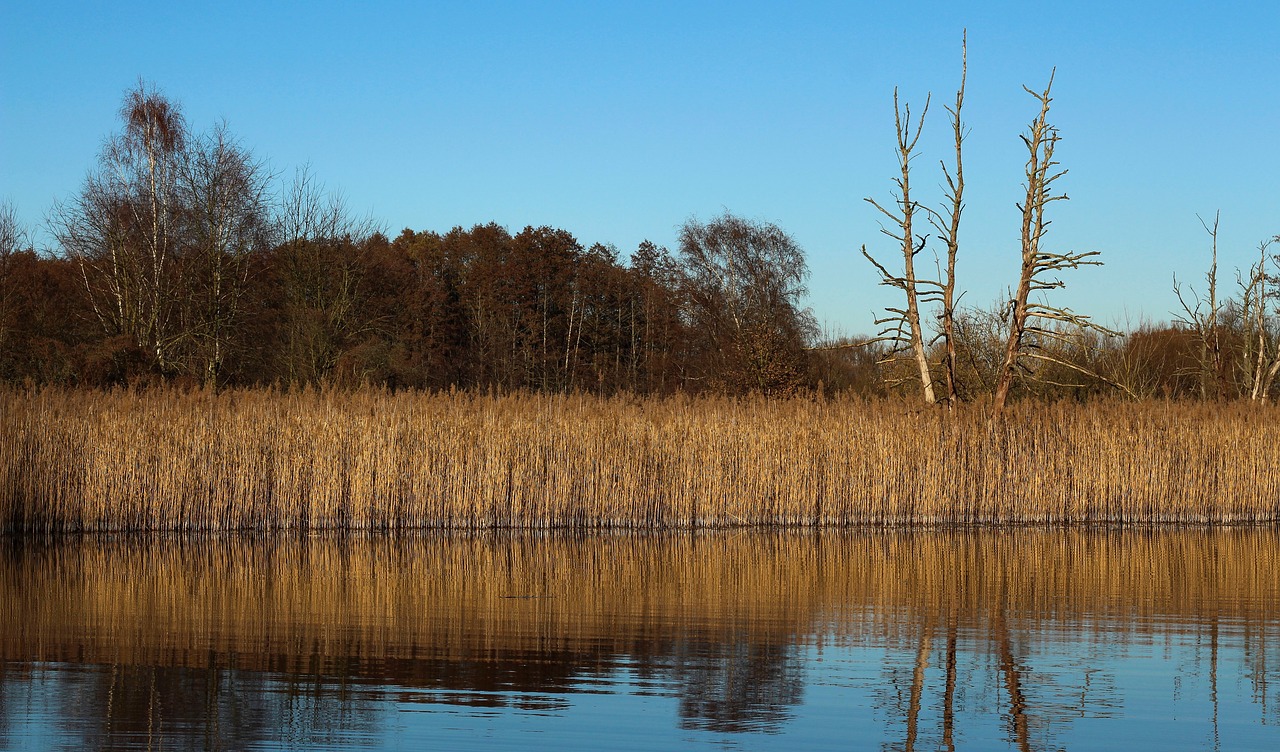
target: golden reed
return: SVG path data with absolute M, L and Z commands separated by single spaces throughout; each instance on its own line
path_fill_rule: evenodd
M 0 526 L 11 532 L 266 529 L 690 528 L 759 525 L 806 526 L 1007 523 L 1183 522 L 1216 523 L 1275 521 L 1280 513 L 1280 408 L 1265 405 L 1103 401 L 1085 405 L 1025 403 L 1012 409 L 1003 423 L 989 426 L 984 409 L 967 405 L 953 418 L 895 401 L 792 399 L 671 398 L 393 393 L 374 391 L 107 392 L 42 389 L 0 391 Z

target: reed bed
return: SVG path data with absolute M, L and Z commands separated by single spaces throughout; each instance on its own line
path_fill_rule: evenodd
M 1269 405 L 1105 402 L 1019 405 L 999 425 L 990 425 L 981 407 L 962 409 L 953 417 L 891 401 L 699 398 L 640 399 L 621 397 L 392 393 L 380 391 L 105 392 L 41 389 L 0 391 L 0 523 L 7 532 L 270 529 L 695 528 L 707 527 L 1079 523 L 1245 523 L 1280 520 L 1280 408 Z

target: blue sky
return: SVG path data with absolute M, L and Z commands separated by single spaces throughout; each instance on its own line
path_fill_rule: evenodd
M 1257 242 L 1280 232 L 1280 53 L 1280 3 L 1105 2 L 771 3 L 749 2 L 605 3 L 36 3 L 10 0 L 0 8 L 0 194 L 36 227 L 53 201 L 75 193 L 116 121 L 121 96 L 142 77 L 182 104 L 190 125 L 201 130 L 224 118 L 241 141 L 286 176 L 303 163 L 358 210 L 371 212 L 392 235 L 404 227 L 435 230 L 493 220 L 514 230 L 545 223 L 572 231 L 583 243 L 614 243 L 627 255 L 644 238 L 673 248 L 680 223 L 728 211 L 781 225 L 806 248 L 812 273 L 810 305 L 832 333 L 870 332 L 873 311 L 897 301 L 857 252 L 863 242 L 886 259 L 893 250 L 865 196 L 887 199 L 894 172 L 892 88 L 918 106 L 930 90 L 935 96 L 913 177 L 921 200 L 940 200 L 938 160 L 949 157 L 949 127 L 943 109 L 958 83 L 961 31 L 969 34 L 966 165 L 969 197 L 958 272 L 966 303 L 988 305 L 1016 280 L 1019 199 L 1025 150 L 1018 137 L 1036 111 L 1022 84 L 1039 89 L 1057 67 L 1053 121 L 1062 129 L 1058 157 L 1070 172 L 1060 182 L 1072 200 L 1055 204 L 1049 248 L 1101 251 L 1105 267 L 1074 272 L 1053 299 L 1121 327 L 1170 317 L 1173 275 L 1196 283 L 1207 264 L 1208 240 L 1196 217 L 1221 210 L 1220 254 L 1226 275 L 1254 260 Z

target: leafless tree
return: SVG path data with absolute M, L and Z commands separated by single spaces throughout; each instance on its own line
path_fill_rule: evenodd
M 234 336 L 253 257 L 265 251 L 273 242 L 274 229 L 271 219 L 270 175 L 265 164 L 240 146 L 223 123 L 194 141 L 181 162 L 178 189 L 184 208 L 184 290 L 182 312 L 189 372 L 197 373 L 204 383 L 215 387 Z
M 1261 242 L 1258 247 L 1259 259 L 1251 267 L 1247 277 L 1237 278 L 1241 288 L 1241 317 L 1244 330 L 1241 370 L 1252 401 L 1265 401 L 1271 392 L 1280 369 L 1280 336 L 1269 307 L 1277 297 L 1276 289 L 1277 277 L 1267 272 L 1269 264 L 1275 262 L 1277 258 L 1268 254 L 1271 245 L 1280 241 L 1280 235 Z
M 100 156 L 98 169 L 88 176 L 80 193 L 68 203 L 55 205 L 49 222 L 64 252 L 77 261 L 96 316 L 108 335 L 126 335 L 150 355 L 161 370 L 170 367 L 170 353 L 177 340 L 174 330 L 178 279 L 177 259 L 180 213 L 176 186 L 187 137 L 186 125 L 179 106 L 143 82 L 125 96 L 121 112 L 124 130 L 109 140 Z
M 357 243 L 380 231 L 381 227 L 371 216 L 357 217 L 351 210 L 341 193 L 328 190 L 314 175 L 308 164 L 295 171 L 293 179 L 284 189 L 277 218 L 278 232 L 284 244 L 298 246 L 322 240 L 349 239 Z
M 899 175 L 894 180 L 896 191 L 892 208 L 887 208 L 873 198 L 864 199 L 889 219 L 890 225 L 880 230 L 898 243 L 902 257 L 902 274 L 895 274 L 873 257 L 863 244 L 861 253 L 877 270 L 882 284 L 902 290 L 905 298 L 904 308 L 886 308 L 890 315 L 876 320 L 876 325 L 884 327 L 872 341 L 892 343 L 887 360 L 896 360 L 908 351 L 915 362 L 925 402 L 932 405 L 936 400 L 920 315 L 921 287 L 938 285 L 917 278 L 914 259 L 925 247 L 927 236 L 917 239 L 915 232 L 916 213 L 923 207 L 911 197 L 911 160 L 922 131 L 930 100 L 929 96 L 914 127 L 909 104 L 900 104 L 896 87 L 894 93 L 895 129 Z
M 1005 333 L 1004 301 L 996 301 L 987 307 L 968 306 L 957 310 L 954 319 L 954 340 L 957 350 L 957 366 L 960 372 L 960 381 L 969 385 L 971 390 L 987 394 L 993 394 L 1003 356 Z
M 359 218 L 352 214 L 341 195 L 327 190 L 314 176 L 309 167 L 301 167 L 282 192 L 276 222 L 276 233 L 280 241 L 277 257 L 284 283 L 286 303 L 285 345 L 287 352 L 284 359 L 290 380 L 301 382 L 315 381 L 327 375 L 337 363 L 340 341 L 362 335 L 369 322 L 360 309 L 361 274 L 353 255 L 345 250 L 364 241 L 379 229 L 371 217 Z
M 28 241 L 27 232 L 18 219 L 16 209 L 12 203 L 7 200 L 0 202 L 0 259 L 4 259 L 23 249 Z
M 1045 217 L 1049 204 L 1069 198 L 1063 193 L 1056 193 L 1054 184 L 1066 173 L 1055 159 L 1055 150 L 1060 139 L 1058 130 L 1048 122 L 1054 76 L 1052 72 L 1043 93 L 1024 87 L 1039 103 L 1040 111 L 1022 138 L 1027 150 L 1025 198 L 1018 208 L 1021 212 L 1021 271 L 1018 284 L 1007 310 L 1008 327 L 1003 359 L 997 375 L 992 410 L 992 416 L 1002 415 L 1012 384 L 1020 369 L 1029 370 L 1023 360 L 1030 359 L 1052 363 L 1097 377 L 1076 364 L 1049 355 L 1041 345 L 1046 341 L 1065 339 L 1062 328 L 1093 329 L 1111 334 L 1116 334 L 1096 324 L 1088 317 L 1064 308 L 1030 300 L 1033 293 L 1045 293 L 1064 286 L 1064 282 L 1054 276 L 1066 270 L 1099 264 L 1097 251 L 1056 253 L 1043 250 L 1043 240 L 1051 222 Z
M 928 97 L 918 120 L 913 124 L 909 105 L 899 105 L 898 91 L 894 91 L 895 130 L 900 175 L 893 180 L 897 189 L 891 209 L 870 198 L 864 199 L 889 219 L 891 225 L 881 231 L 899 243 L 903 259 L 902 275 L 895 274 L 869 254 L 864 244 L 861 252 L 876 268 L 882 284 L 902 290 L 905 298 L 904 308 L 886 308 L 890 315 L 874 322 L 883 328 L 871 342 L 888 342 L 891 347 L 885 362 L 897 360 L 909 352 L 919 378 L 925 402 L 932 405 L 937 399 L 929 358 L 929 348 L 940 340 L 943 344 L 943 366 L 946 392 L 942 399 L 952 408 L 958 397 L 957 357 L 955 343 L 955 271 L 959 245 L 959 230 L 964 204 L 963 142 L 964 130 L 961 116 L 967 76 L 967 34 L 962 42 L 962 74 L 954 105 L 947 107 L 954 134 L 955 163 L 954 172 L 942 160 L 941 165 L 946 185 L 945 204 L 940 212 L 921 205 L 911 197 L 910 165 L 930 105 Z M 937 279 L 918 277 L 915 258 L 925 247 L 927 236 L 916 238 L 917 210 L 925 213 L 946 244 L 945 271 L 940 261 Z M 921 320 L 921 306 L 940 303 L 938 319 L 942 331 L 928 342 Z
M 0 351 L 4 351 L 8 346 L 12 324 L 13 294 L 10 284 L 11 267 L 13 255 L 29 247 L 29 238 L 26 230 L 18 219 L 14 205 L 4 200 L 0 205 Z
M 967 79 L 967 32 L 962 39 L 962 73 L 954 107 L 947 107 L 954 133 L 955 164 L 954 174 L 943 161 L 941 167 L 947 186 L 942 214 L 931 214 L 930 221 L 945 241 L 947 251 L 945 270 L 939 273 L 941 311 L 940 315 L 941 331 L 940 336 L 944 347 L 943 359 L 946 388 L 945 399 L 949 409 L 953 409 L 958 399 L 958 362 L 955 338 L 955 312 L 957 303 L 955 271 L 959 245 L 959 229 L 964 207 L 963 143 L 965 134 L 961 115 Z
M 1102 372 L 1109 381 L 1119 384 L 1124 392 L 1136 398 L 1144 399 L 1156 396 L 1164 385 L 1163 378 L 1169 368 L 1170 353 L 1146 332 L 1131 326 L 1125 326 L 1125 340 L 1117 346 L 1109 348 L 1102 354 Z
M 1192 331 L 1199 346 L 1198 373 L 1202 398 L 1221 397 L 1225 393 L 1221 323 L 1222 306 L 1218 296 L 1218 237 L 1220 212 L 1215 212 L 1212 225 L 1197 216 L 1211 240 L 1211 262 L 1205 277 L 1207 285 L 1207 298 L 1203 298 L 1192 288 L 1185 294 L 1175 275 L 1173 289 L 1181 308 L 1181 313 L 1175 314 L 1175 320 Z

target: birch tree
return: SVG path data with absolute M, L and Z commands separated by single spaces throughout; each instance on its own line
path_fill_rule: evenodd
M 186 339 L 185 354 L 190 362 L 187 369 L 207 384 L 216 387 L 236 332 L 252 259 L 270 248 L 275 234 L 271 216 L 270 175 L 265 164 L 239 145 L 223 122 L 205 136 L 196 139 L 182 161 L 178 189 L 184 207 L 184 256 L 183 327 Z
M 697 336 L 703 339 L 702 350 L 708 364 L 704 378 L 734 390 L 784 394 L 800 385 L 807 367 L 805 347 L 816 328 L 811 312 L 801 307 L 809 271 L 803 252 L 793 239 L 776 225 L 749 221 L 727 213 L 706 224 L 690 218 L 680 230 L 680 258 L 687 290 L 688 318 Z
M 178 227 L 180 220 L 177 181 L 188 132 L 179 106 L 142 82 L 127 94 L 120 112 L 124 129 L 109 140 L 100 156 L 98 169 L 88 176 L 80 193 L 67 203 L 55 205 L 51 217 L 53 232 L 64 252 L 77 263 L 96 318 L 108 336 L 125 335 L 150 356 L 161 370 L 168 370 L 177 338 L 174 327 L 178 302 Z

